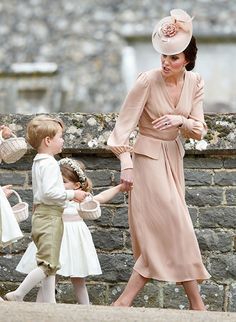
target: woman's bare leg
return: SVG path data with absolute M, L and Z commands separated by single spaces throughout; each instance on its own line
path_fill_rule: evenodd
M 182 284 L 184 288 L 188 298 L 190 305 L 190 310 L 202 310 L 202 311 L 206 310 L 205 306 L 201 297 L 200 294 L 197 281 L 195 280 L 190 281 L 182 282 Z
M 134 269 L 129 280 L 123 292 L 119 297 L 112 305 L 115 306 L 126 306 L 128 307 L 132 305 L 133 301 L 137 295 L 145 285 L 148 281 L 149 279 L 142 276 L 137 272 Z

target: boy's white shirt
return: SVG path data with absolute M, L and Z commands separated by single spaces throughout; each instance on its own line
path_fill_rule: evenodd
M 35 157 L 33 161 L 32 172 L 32 182 L 33 192 L 34 204 L 43 204 L 50 205 L 65 206 L 65 201 L 73 199 L 75 194 L 74 190 L 67 190 L 65 189 L 59 165 L 55 158 L 48 154 L 38 153 Z

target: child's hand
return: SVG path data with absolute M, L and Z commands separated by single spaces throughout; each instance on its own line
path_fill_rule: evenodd
M 12 188 L 12 185 L 5 185 L 7 186 L 3 186 L 2 189 L 6 196 L 7 197 L 9 197 L 12 193 L 13 192 L 11 188 Z
M 2 136 L 5 140 L 6 139 L 12 136 L 13 133 L 12 132 L 10 128 L 4 125 L 1 125 L 0 128 L 1 131 L 2 129 Z
M 85 198 L 85 197 L 89 195 L 90 194 L 86 192 L 81 190 L 75 190 L 75 195 L 73 200 L 77 202 L 82 202 Z
M 120 185 L 119 183 L 119 188 L 120 192 L 126 192 L 127 191 L 126 188 L 126 184 L 125 183 L 121 183 Z M 134 186 L 131 186 L 131 190 L 133 187 Z

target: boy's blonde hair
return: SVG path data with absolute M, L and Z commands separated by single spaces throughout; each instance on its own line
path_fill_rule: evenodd
M 35 117 L 28 123 L 27 128 L 26 138 L 28 142 L 33 148 L 37 150 L 39 147 L 42 141 L 45 137 L 48 137 L 53 138 L 57 133 L 60 127 L 63 131 L 64 129 L 64 124 L 62 120 L 56 117 L 52 117 L 45 115 L 41 115 Z

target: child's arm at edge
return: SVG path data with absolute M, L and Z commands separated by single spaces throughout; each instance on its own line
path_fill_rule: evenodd
M 100 203 L 105 203 L 112 199 L 116 195 L 120 192 L 126 191 L 124 189 L 124 184 L 120 184 L 116 186 L 106 190 L 102 192 L 97 195 L 94 196 L 94 199 Z

